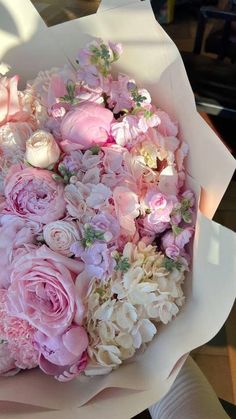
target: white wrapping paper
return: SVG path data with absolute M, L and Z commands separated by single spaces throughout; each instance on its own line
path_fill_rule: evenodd
M 186 303 L 176 320 L 161 329 L 146 352 L 134 362 L 123 366 L 107 376 L 73 381 L 65 384 L 60 383 L 36 370 L 27 372 L 8 379 L 0 378 L 0 411 L 5 417 L 18 418 L 79 418 L 129 418 L 143 410 L 163 396 L 171 386 L 188 352 L 210 340 L 219 330 L 228 316 L 236 295 L 236 235 L 229 230 L 210 220 L 214 213 L 226 189 L 235 168 L 235 161 L 223 144 L 197 113 L 192 92 L 178 50 L 154 18 L 148 1 L 127 1 L 127 5 L 120 8 L 116 7 L 98 14 L 69 22 L 48 29 L 42 28 L 43 37 L 51 41 L 45 44 L 46 54 L 43 59 L 44 67 L 48 58 L 48 68 L 52 67 L 51 44 L 56 40 L 54 52 L 58 65 L 64 54 L 73 63 L 78 49 L 94 36 L 123 43 L 124 53 L 116 67 L 120 71 L 128 73 L 151 92 L 153 101 L 166 111 L 179 122 L 181 138 L 190 144 L 190 153 L 188 161 L 188 172 L 195 181 L 189 179 L 196 191 L 202 186 L 202 191 L 194 244 L 193 270 L 186 282 Z M 26 66 L 31 79 L 35 74 L 33 70 L 38 66 L 40 68 L 41 53 L 38 49 L 39 62 L 31 70 L 30 61 Z M 27 4 L 28 16 L 35 16 L 35 11 Z M 11 8 L 17 5 L 17 0 L 11 0 Z M 33 42 L 33 48 L 37 48 L 37 43 Z M 103 2 L 104 10 L 108 7 Z M 20 71 L 16 65 L 15 70 Z

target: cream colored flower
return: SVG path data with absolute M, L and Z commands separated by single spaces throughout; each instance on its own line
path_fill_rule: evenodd
M 34 133 L 26 142 L 26 156 L 25 154 L 26 159 L 32 166 L 40 168 L 47 168 L 51 165 L 55 164 L 58 160 L 60 156 L 60 150 L 53 136 L 48 132 L 40 130 Z
M 70 250 L 71 245 L 80 239 L 80 235 L 75 223 L 61 220 L 53 222 L 46 225 L 43 230 L 43 236 L 46 243 L 52 250 L 69 257 L 74 254 Z

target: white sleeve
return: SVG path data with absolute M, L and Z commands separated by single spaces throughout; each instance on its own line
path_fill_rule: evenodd
M 180 372 L 168 393 L 160 401 L 149 408 L 149 411 L 153 419 L 225 419 L 230 418 L 223 409 L 213 389 L 195 362 L 189 357 Z

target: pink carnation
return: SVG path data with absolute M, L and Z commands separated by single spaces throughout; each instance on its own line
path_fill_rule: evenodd
M 11 168 L 5 181 L 5 185 L 6 207 L 5 212 L 11 213 L 31 220 L 41 222 L 45 224 L 63 217 L 66 205 L 63 195 L 64 189 L 62 183 L 57 182 L 53 179 L 53 175 L 50 171 L 33 168 L 25 168 L 19 165 L 16 165 Z
M 8 349 L 8 355 L 14 362 L 14 367 L 22 369 L 30 369 L 36 367 L 38 364 L 38 352 L 35 348 L 34 343 L 34 335 L 37 330 L 33 327 L 26 321 L 13 316 L 10 316 L 7 312 L 6 308 L 7 290 L 0 290 L 0 335 L 1 339 L 5 341 L 7 345 Z M 3 371 L 2 365 L 0 365 L 0 373 L 6 372 L 8 371 Z M 13 365 L 8 369 L 12 369 Z

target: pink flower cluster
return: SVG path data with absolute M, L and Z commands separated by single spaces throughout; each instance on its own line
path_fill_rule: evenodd
M 118 59 L 122 49 L 120 45 L 96 40 L 78 53 L 78 70 L 63 69 L 35 81 L 31 87 L 35 97 L 40 97 L 47 110 L 46 116 L 37 123 L 36 105 L 29 107 L 25 92 L 17 92 L 17 79 L 0 78 L 0 93 L 2 98 L 0 106 L 0 129 L 11 123 L 27 123 L 30 129 L 22 136 L 12 130 L 0 139 L 0 158 L 2 163 L 2 193 L 0 203 L 0 374 L 9 374 L 38 366 L 46 373 L 62 381 L 69 380 L 86 370 L 87 365 L 106 365 L 104 359 L 111 355 L 104 354 L 110 347 L 105 338 L 107 334 L 91 326 L 91 301 L 94 301 L 95 318 L 100 319 L 98 312 L 99 299 L 92 293 L 99 288 L 101 300 L 106 294 L 112 306 L 119 294 L 118 317 L 123 315 L 123 321 L 114 320 L 126 331 L 112 337 L 119 347 L 120 355 L 127 346 L 128 333 L 139 338 L 140 345 L 151 340 L 156 332 L 152 322 L 162 321 L 162 305 L 171 311 L 162 322 L 175 316 L 183 299 L 181 287 L 183 276 L 189 265 L 188 244 L 194 232 L 194 194 L 185 188 L 185 172 L 183 163 L 188 147 L 177 138 L 178 126 L 167 113 L 155 107 L 147 90 L 137 86 L 134 80 L 121 73 L 115 80 L 111 74 L 112 63 Z M 127 288 L 127 277 L 132 283 L 137 265 L 144 275 L 146 264 L 155 263 L 155 254 L 162 282 L 155 284 L 155 265 L 150 270 L 149 279 L 155 292 L 156 308 L 144 317 L 144 310 L 138 309 L 145 302 L 121 293 L 121 287 Z M 127 309 L 135 312 L 129 331 L 126 327 Z M 133 259 L 125 252 L 130 247 L 140 249 Z M 174 277 L 176 290 L 174 295 L 168 286 L 168 277 L 172 282 Z M 8 154 L 12 137 L 14 142 L 13 152 Z M 100 352 L 103 343 L 105 352 Z M 125 358 L 133 356 L 131 351 Z

